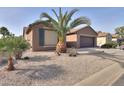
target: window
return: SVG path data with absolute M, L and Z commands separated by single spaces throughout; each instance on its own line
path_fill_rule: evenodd
M 40 46 L 44 46 L 44 29 L 41 28 L 37 31 L 39 31 L 39 44 Z

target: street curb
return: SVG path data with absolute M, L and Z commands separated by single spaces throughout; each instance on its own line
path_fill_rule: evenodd
M 113 86 L 113 85 L 122 75 L 123 73 L 124 75 L 124 71 L 114 79 L 113 80 L 109 85 L 112 86 Z
M 116 80 L 123 74 L 123 69 L 119 63 L 115 63 L 111 65 L 96 73 L 85 79 L 84 79 L 81 81 L 73 85 L 76 86 L 108 86 L 112 85 L 115 81 Z

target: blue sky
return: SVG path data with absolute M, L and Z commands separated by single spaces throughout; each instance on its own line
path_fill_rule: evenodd
M 97 31 L 102 31 L 107 32 L 114 33 L 114 29 L 117 27 L 122 26 L 124 25 L 124 8 L 98 8 L 100 7 L 96 8 L 95 7 L 93 8 L 84 7 L 80 8 L 77 8 L 80 10 L 72 17 L 75 18 L 81 16 L 85 16 L 89 18 L 91 21 L 91 26 Z M 28 25 L 36 20 L 38 20 L 42 12 L 46 12 L 50 14 L 52 16 L 54 16 L 52 12 L 51 11 L 52 7 L 50 8 L 41 7 L 41 8 L 32 7 L 30 8 L 0 8 L 0 27 L 3 26 L 7 27 L 11 32 L 17 35 L 21 35 L 23 31 L 23 27 Z M 74 8 L 62 8 L 64 13 L 66 10 L 70 10 Z M 57 11 L 58 11 L 58 8 L 53 8 Z

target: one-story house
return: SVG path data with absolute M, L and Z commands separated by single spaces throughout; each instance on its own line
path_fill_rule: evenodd
M 31 46 L 31 50 L 33 51 L 46 50 L 51 50 L 55 49 L 58 39 L 57 38 L 57 34 L 53 31 L 45 30 L 46 28 L 41 22 L 37 22 L 37 23 L 32 24 L 27 27 L 24 27 L 23 32 L 23 37 L 29 42 Z M 96 42 L 97 34 L 90 26 L 86 26 L 86 27 L 78 29 L 76 29 L 72 31 L 72 30 L 68 33 L 66 37 L 67 45 L 69 47 L 83 48 L 84 47 L 94 47 L 96 46 Z
M 97 46 L 101 47 L 102 45 L 108 43 L 106 42 L 111 42 L 112 40 L 112 35 L 110 33 L 99 31 L 98 33 L 97 42 Z
M 92 27 L 88 26 L 84 27 L 83 27 L 79 29 L 76 29 L 72 30 L 68 33 L 66 37 L 67 45 L 69 47 L 81 48 L 96 47 L 97 42 L 96 41 L 97 37 L 97 33 L 96 32 Z

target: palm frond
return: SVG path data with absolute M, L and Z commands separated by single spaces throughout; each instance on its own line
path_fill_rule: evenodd
M 49 14 L 45 13 L 42 13 L 41 15 L 41 19 L 44 18 L 48 18 L 46 19 L 52 21 L 57 24 L 56 20 L 52 18 Z
M 59 20 L 59 17 L 54 9 L 52 9 L 53 12 L 58 20 Z
M 66 21 L 66 26 L 68 24 L 74 14 L 75 13 L 79 10 L 78 9 L 75 9 L 71 10 L 68 14 Z
M 85 17 L 80 17 L 76 19 L 71 22 L 70 25 L 71 29 L 72 29 L 82 24 L 85 24 L 90 25 L 91 23 L 89 19 Z
M 49 20 L 49 24 L 54 28 L 59 29 L 59 25 L 57 21 L 51 17 L 49 17 L 51 16 L 46 13 L 42 13 L 41 16 L 41 18 L 47 18 L 47 20 Z M 48 25 L 48 22 L 46 22 L 44 21 L 45 26 L 47 23 Z
M 60 9 L 59 7 L 59 21 L 61 21 L 63 16 L 62 11 L 61 7 Z
M 68 11 L 66 11 L 61 21 L 61 25 L 62 27 L 66 27 L 67 26 L 65 22 L 66 22 L 67 17 L 68 13 Z

